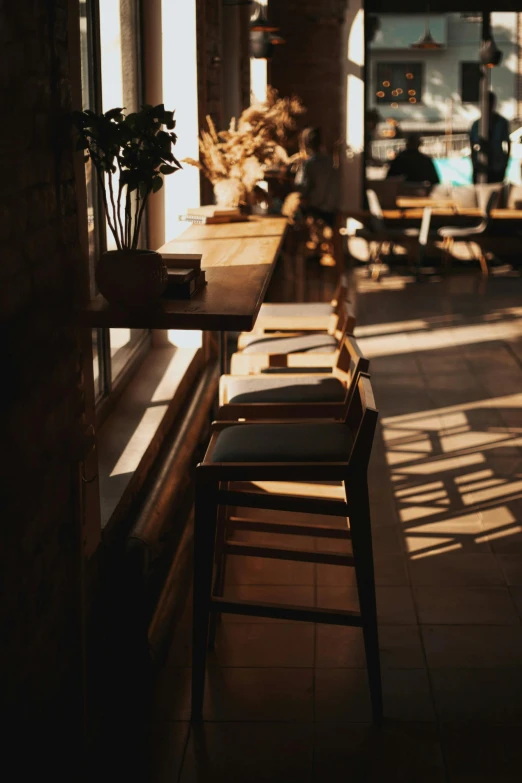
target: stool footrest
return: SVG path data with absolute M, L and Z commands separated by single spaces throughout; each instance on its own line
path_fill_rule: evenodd
M 225 544 L 225 552 L 230 555 L 260 557 L 303 562 L 308 562 L 342 566 L 354 566 L 354 557 L 343 553 L 315 551 L 272 546 L 259 544 L 247 544 L 228 541 Z
M 214 597 L 210 603 L 210 610 L 218 612 L 272 618 L 310 622 L 336 625 L 362 627 L 361 613 L 347 610 L 333 610 L 318 608 L 310 608 L 279 604 L 255 603 L 238 599 L 232 600 Z
M 296 523 L 286 523 L 268 522 L 241 517 L 230 517 L 227 523 L 228 529 L 232 531 L 237 530 L 249 530 L 247 531 L 291 535 L 307 535 L 321 538 L 344 539 L 351 539 L 351 533 L 349 529 L 343 529 L 326 526 L 303 525 Z
M 344 517 L 348 517 L 348 506 L 346 502 L 340 500 L 279 494 L 272 494 L 260 492 L 247 492 L 228 490 L 218 490 L 218 503 L 238 507 L 260 508 L 278 510 L 288 510 L 310 514 L 320 514 Z

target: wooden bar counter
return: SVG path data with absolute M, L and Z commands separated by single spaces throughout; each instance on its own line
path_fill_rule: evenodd
M 82 314 L 82 324 L 91 327 L 108 327 L 170 329 L 187 329 L 221 331 L 248 331 L 252 329 L 269 285 L 287 225 L 286 217 L 251 217 L 245 222 L 205 225 L 192 225 L 176 239 L 159 248 L 159 252 L 202 254 L 202 267 L 206 272 L 207 285 L 189 300 L 163 299 L 154 307 L 140 308 L 127 308 L 111 305 L 100 295 L 92 300 Z

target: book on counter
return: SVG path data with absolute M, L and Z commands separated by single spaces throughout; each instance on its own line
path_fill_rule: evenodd
M 191 267 L 181 268 L 176 267 L 174 268 L 168 268 L 168 280 L 166 288 L 163 295 L 165 298 L 182 299 L 189 299 L 203 287 L 206 285 L 205 273 L 202 269 L 197 270 Z
M 237 207 L 221 207 L 212 205 L 190 208 L 185 215 L 179 215 L 179 220 L 189 222 L 196 224 L 214 224 L 234 222 L 242 222 L 248 220 L 247 216 L 243 215 Z
M 201 264 L 202 254 L 198 253 L 172 253 L 166 252 L 161 254 L 168 270 L 185 269 L 192 269 L 197 272 L 201 272 Z

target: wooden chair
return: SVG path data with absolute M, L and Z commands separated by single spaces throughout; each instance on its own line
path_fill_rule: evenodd
M 356 323 L 356 318 L 350 303 L 345 302 L 336 318 L 335 327 L 332 332 L 320 333 L 311 332 L 295 333 L 279 333 L 259 336 L 241 350 L 232 354 L 229 371 L 233 374 L 246 375 L 261 372 L 268 369 L 305 368 L 331 368 L 335 365 L 344 334 L 353 334 Z
M 268 374 L 239 376 L 235 375 L 223 375 L 220 380 L 220 405 L 218 418 L 224 420 L 245 419 L 249 420 L 270 419 L 321 418 L 342 418 L 347 401 L 361 372 L 369 373 L 369 360 L 363 356 L 353 335 L 346 335 L 343 339 L 338 355 L 337 361 L 331 373 Z
M 254 335 L 263 334 L 267 332 L 283 332 L 326 331 L 330 332 L 335 326 L 340 309 L 344 307 L 348 296 L 348 288 L 346 278 L 342 275 L 330 302 L 270 303 L 262 304 L 255 326 L 252 332 L 243 333 L 238 340 L 238 347 L 244 347 L 240 342 L 244 334 L 249 339 Z
M 312 345 L 322 339 L 335 344 L 335 339 L 328 340 L 328 336 L 338 339 L 345 329 L 348 318 L 354 314 L 352 304 L 343 296 L 329 314 L 327 320 L 318 316 L 319 308 L 326 314 L 325 308 L 331 309 L 331 304 L 321 305 L 313 304 L 318 308 L 313 318 L 310 312 L 309 316 L 299 316 L 300 307 L 305 305 L 285 303 L 273 307 L 288 308 L 287 316 L 282 320 L 283 328 L 273 331 L 258 331 L 256 326 L 253 331 L 241 333 L 238 338 L 238 350 L 248 349 L 249 353 L 264 352 L 271 352 L 272 347 L 278 347 L 278 340 L 294 338 L 304 338 L 305 343 Z M 301 324 L 306 323 L 308 318 L 308 324 L 307 328 L 301 328 Z M 275 323 L 275 317 L 268 322 Z
M 481 267 L 483 276 L 487 277 L 489 273 L 487 262 L 482 241 L 490 222 L 491 212 L 496 206 L 500 197 L 499 190 L 491 190 L 488 196 L 482 219 L 476 226 L 467 227 L 447 226 L 442 227 L 437 231 L 443 242 L 442 246 L 444 265 L 448 271 L 451 264 L 452 252 L 455 241 L 465 242 L 469 249 L 471 243 L 477 243 L 480 251 L 478 259 Z
M 213 425 L 210 443 L 203 461 L 196 469 L 194 553 L 193 643 L 192 662 L 192 721 L 201 721 L 203 702 L 210 615 L 223 612 L 310 622 L 362 627 L 364 640 L 373 715 L 376 722 L 382 719 L 382 695 L 367 471 L 378 416 L 368 376 L 361 375 L 346 409 L 344 422 L 270 422 L 253 424 L 246 422 L 218 422 Z M 232 599 L 223 596 L 224 572 L 227 553 L 238 555 L 330 564 L 355 568 L 360 611 L 300 607 Z M 238 543 L 224 539 L 214 578 L 213 571 L 219 510 L 229 506 L 291 511 L 349 518 L 345 529 L 310 525 L 269 523 L 244 520 L 246 528 L 285 534 L 337 539 L 351 539 L 353 555 L 328 551 L 307 551 Z M 297 482 L 338 481 L 343 483 L 346 501 L 240 490 L 234 482 L 257 481 Z

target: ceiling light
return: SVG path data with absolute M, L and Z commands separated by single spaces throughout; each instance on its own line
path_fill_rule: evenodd
M 444 47 L 441 44 L 435 41 L 431 33 L 429 26 L 429 4 L 426 11 L 427 15 L 426 24 L 424 33 L 419 40 L 415 43 L 411 44 L 411 48 L 422 50 L 438 50 Z

